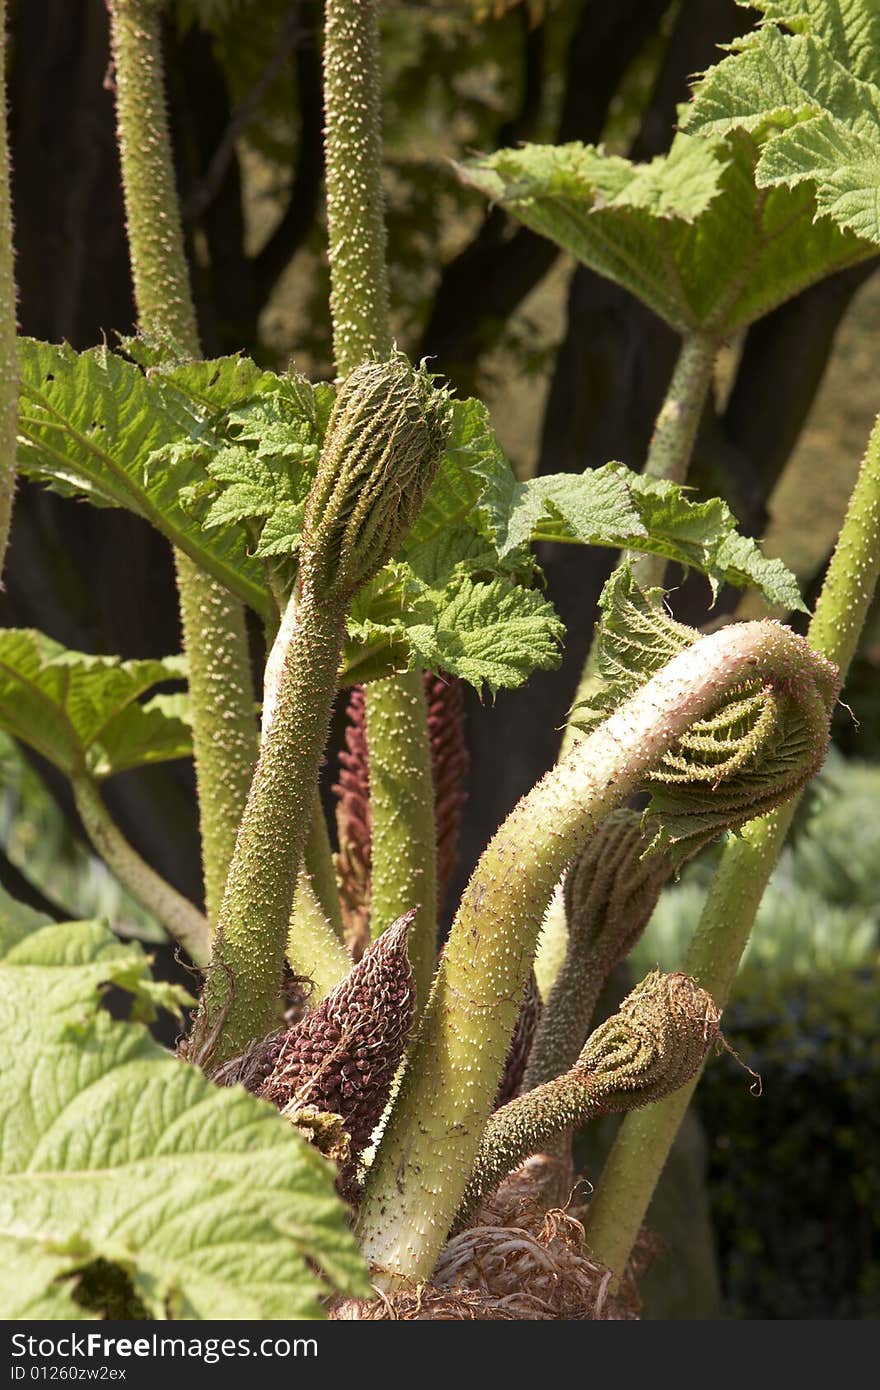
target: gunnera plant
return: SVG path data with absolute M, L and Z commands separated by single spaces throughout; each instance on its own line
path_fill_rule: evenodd
M 645 1210 L 687 1101 L 720 1034 L 722 1010 L 762 892 L 802 791 L 823 763 L 831 718 L 880 570 L 880 427 L 875 427 L 806 638 L 771 617 L 695 631 L 669 616 L 661 579 L 668 560 L 760 594 L 785 612 L 804 608 L 794 577 L 739 532 L 721 500 L 697 501 L 681 488 L 722 343 L 816 279 L 869 258 L 880 239 L 862 143 L 880 105 L 864 62 L 864 5 L 762 6 L 771 20 L 703 80 L 669 154 L 644 166 L 584 145 L 502 151 L 463 170 L 467 182 L 657 311 L 681 338 L 681 352 L 640 474 L 620 465 L 518 481 L 478 400 L 461 400 L 393 343 L 385 253 L 379 0 L 326 0 L 323 48 L 327 222 L 335 382 L 263 370 L 244 356 L 202 361 L 184 247 L 165 103 L 159 0 L 109 0 L 119 146 L 139 335 L 85 352 L 21 338 L 13 371 L 8 187 L 0 199 L 0 437 L 18 412 L 18 468 L 30 478 L 149 521 L 174 545 L 185 656 L 139 662 L 70 651 L 30 628 L 0 632 L 0 723 L 68 778 L 85 830 L 116 875 L 191 956 L 198 999 L 152 979 L 146 954 L 94 922 L 57 924 L 0 895 L 0 971 L 12 1007 L 0 1023 L 10 1054 L 4 1082 L 20 1124 L 0 1144 L 2 1243 L 12 1308 L 61 1318 L 130 1309 L 149 1317 L 602 1318 L 637 1316 Z M 498 827 L 473 868 L 442 944 L 438 932 L 464 796 L 463 682 L 492 695 L 558 663 L 563 632 L 529 545 L 542 540 L 625 552 L 602 593 L 598 631 L 556 760 Z M 116 825 L 101 784 L 115 775 L 189 755 L 195 760 L 202 837 L 205 912 L 148 866 Z M 650 973 L 597 1028 L 592 1018 L 603 982 L 636 942 L 664 883 L 682 862 L 722 836 L 721 863 L 682 969 Z M 572 1196 L 571 1130 L 609 1111 L 625 1112 L 614 1148 L 588 1205 Z M 349 721 L 338 784 L 335 858 L 318 786 L 335 700 L 347 690 Z M 142 1022 L 195 1005 L 177 1057 L 152 1042 Z M 244 614 L 248 606 L 266 638 L 258 729 Z M 127 989 L 134 1014 L 119 1022 L 98 1006 L 107 983 Z M 783 72 L 771 112 L 763 108 L 769 70 Z M 859 66 L 858 82 L 823 80 L 849 62 Z M 0 542 L 12 494 L 0 485 Z

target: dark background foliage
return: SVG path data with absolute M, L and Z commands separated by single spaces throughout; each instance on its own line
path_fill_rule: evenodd
M 729 1042 L 761 1076 L 764 1093 L 757 1099 L 731 1055 L 711 1065 L 699 1092 L 698 1110 L 712 1141 L 709 1162 L 709 1189 L 712 1220 L 722 1265 L 726 1311 L 732 1316 L 776 1319 L 877 1318 L 880 1313 L 880 1056 L 875 1024 L 880 1007 L 880 973 L 870 967 L 859 971 L 822 972 L 816 976 L 744 970 L 724 1020 Z

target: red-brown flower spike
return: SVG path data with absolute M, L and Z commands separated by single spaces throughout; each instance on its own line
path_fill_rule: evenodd
M 339 850 L 336 863 L 340 881 L 343 913 L 349 946 L 357 960 L 369 939 L 371 840 L 370 789 L 364 689 L 355 685 L 349 695 L 344 747 L 339 751 L 339 777 L 333 788 L 337 801 L 336 815 Z M 460 680 L 453 675 L 424 672 L 435 805 L 437 852 L 438 902 L 442 905 L 456 864 L 462 809 L 465 802 L 469 760 L 465 741 L 463 692 Z
M 277 1037 L 271 1046 L 268 1060 L 271 1068 L 258 1094 L 293 1116 L 304 1107 L 340 1115 L 351 1142 L 350 1160 L 342 1175 L 344 1183 L 354 1177 L 357 1158 L 367 1146 L 387 1104 L 391 1086 L 411 1033 L 415 997 L 412 973 L 407 952 L 407 936 L 414 912 L 400 918 L 368 948 L 346 979 L 297 1025 Z
M 434 792 L 437 845 L 437 900 L 441 912 L 457 860 L 459 835 L 463 808 L 467 798 L 466 786 L 469 769 L 469 759 L 465 738 L 463 689 L 460 678 L 443 673 L 424 672 Z
M 505 1064 L 505 1068 L 495 1100 L 496 1109 L 510 1101 L 519 1093 L 528 1064 L 533 1042 L 543 1010 L 543 1005 L 533 969 L 527 982 L 517 1022 Z

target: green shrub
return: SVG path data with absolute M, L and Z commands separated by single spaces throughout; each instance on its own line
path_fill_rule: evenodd
M 698 1093 L 698 1108 L 710 1140 L 709 1192 L 719 1252 L 726 1311 L 733 1316 L 755 1318 L 868 1318 L 880 1315 L 880 1045 L 876 1024 L 880 1006 L 880 968 L 804 973 L 797 971 L 771 972 L 752 966 L 740 977 L 736 996 L 724 1014 L 727 1041 L 763 1081 L 760 1098 L 732 1055 L 711 1062 Z

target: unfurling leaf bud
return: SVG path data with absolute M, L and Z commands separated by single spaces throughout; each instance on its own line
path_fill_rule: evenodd
M 385 362 L 368 362 L 356 368 L 341 385 L 329 421 L 317 474 L 306 505 L 301 562 L 302 576 L 311 580 L 325 597 L 346 602 L 385 565 L 415 522 L 440 463 L 448 434 L 448 394 L 434 386 L 432 376 L 423 368 L 414 369 L 401 354 Z
M 405 914 L 371 945 L 347 977 L 294 1027 L 276 1037 L 270 1045 L 269 1071 L 258 1093 L 294 1118 L 305 1108 L 339 1115 L 350 1138 L 350 1157 L 342 1175 L 345 1182 L 354 1176 L 357 1158 L 366 1147 L 389 1098 L 392 1083 L 408 1041 L 412 1022 L 415 996 L 406 940 L 414 913 Z
M 628 1109 L 652 1103 L 682 1086 L 697 1073 L 720 1032 L 720 1015 L 710 996 L 685 974 L 653 971 L 622 1002 L 620 1009 L 590 1035 L 574 1069 L 588 1077 L 594 1101 L 604 1110 Z
M 640 1107 L 660 1099 L 695 1077 L 712 1045 L 719 1037 L 719 1014 L 710 996 L 686 975 L 652 972 L 624 1001 L 619 1010 L 592 1033 L 572 1070 L 522 1095 L 494 1113 L 487 1124 L 459 1214 L 459 1225 L 487 1192 L 531 1154 L 541 1152 L 559 1131 L 575 1128 L 603 1113 Z
M 649 841 L 642 831 L 640 813 L 624 807 L 608 815 L 584 845 L 568 870 L 563 888 L 568 932 L 567 952 L 538 1027 L 524 1083 L 526 1091 L 561 1074 L 574 1064 L 587 1036 L 597 1000 L 606 979 L 616 965 L 628 955 L 647 924 L 662 889 L 674 870 L 672 856 L 663 850 L 646 857 Z

